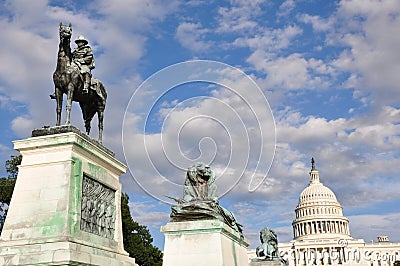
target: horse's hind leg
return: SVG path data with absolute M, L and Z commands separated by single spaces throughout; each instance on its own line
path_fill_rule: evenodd
M 56 126 L 60 126 L 61 122 L 61 117 L 62 105 L 63 99 L 63 95 L 62 90 L 56 87 L 55 89 L 56 103 L 57 101 L 56 113 L 57 117 Z
M 88 119 L 88 107 L 87 105 L 80 102 L 80 105 L 83 117 L 84 124 L 86 133 L 88 134 L 86 135 L 89 135 L 91 127 L 90 124 L 90 120 L 92 119 Z

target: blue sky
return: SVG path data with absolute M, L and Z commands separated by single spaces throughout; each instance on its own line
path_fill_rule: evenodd
M 235 1 L 157 1 L 102 0 L 96 1 L 35 1 L 0 1 L 0 59 L 0 161 L 4 161 L 14 154 L 11 141 L 28 137 L 34 128 L 55 124 L 55 104 L 47 97 L 53 90 L 52 74 L 55 68 L 58 45 L 58 25 L 60 21 L 73 24 L 73 40 L 81 33 L 87 38 L 94 51 L 96 66 L 92 74 L 102 80 L 109 94 L 105 117 L 104 144 L 115 152 L 118 159 L 130 165 L 131 171 L 121 177 L 124 191 L 130 195 L 133 217 L 149 227 L 158 247 L 163 248 L 163 237 L 158 228 L 169 220 L 169 205 L 157 200 L 164 191 L 166 181 L 183 182 L 186 168 L 190 162 L 201 159 L 211 164 L 221 178 L 216 182 L 226 193 L 233 180 L 240 179 L 236 186 L 221 198 L 221 204 L 235 213 L 253 247 L 258 246 L 258 231 L 265 226 L 275 228 L 281 241 L 289 241 L 292 237 L 291 225 L 300 192 L 309 183 L 310 158 L 315 157 L 322 182 L 335 192 L 349 220 L 352 237 L 369 241 L 379 235 L 388 235 L 392 241 L 400 241 L 397 225 L 400 218 L 399 168 L 400 158 L 400 89 L 400 52 L 400 2 L 388 0 L 304 1 L 239 0 Z M 236 67 L 254 80 L 262 92 L 261 98 L 256 89 L 248 89 L 241 79 L 229 79 L 234 91 L 228 86 L 203 82 L 182 84 L 166 91 L 158 101 L 129 101 L 135 92 L 147 92 L 141 84 L 167 67 L 182 62 L 199 59 L 216 61 Z M 270 170 L 262 185 L 254 192 L 247 191 L 251 172 L 261 179 L 269 168 L 271 156 L 259 159 L 257 141 L 264 141 L 266 152 L 271 151 L 271 139 L 276 136 L 276 149 Z M 83 130 L 79 106 L 74 104 L 72 114 L 72 123 Z M 134 109 L 142 103 L 156 104 L 149 116 Z M 141 162 L 150 157 L 156 171 L 154 176 Z M 275 131 L 272 125 L 265 99 L 272 110 Z M 153 189 L 150 195 L 137 185 L 138 179 L 143 187 Z M 169 192 L 173 196 L 179 196 L 181 192 L 179 187 Z M 145 132 L 139 126 L 144 120 L 148 122 Z M 182 73 L 175 72 L 170 78 L 180 77 Z M 122 140 L 123 123 L 127 127 Z M 245 100 L 251 101 L 251 111 Z M 256 120 L 250 111 L 259 115 Z M 240 155 L 249 154 L 242 161 Z M 142 151 L 144 138 L 147 146 Z

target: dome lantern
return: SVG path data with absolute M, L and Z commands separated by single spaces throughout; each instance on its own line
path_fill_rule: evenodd
M 311 180 L 310 182 L 313 183 L 320 183 L 319 174 L 319 173 L 315 167 L 315 161 L 313 157 L 311 160 L 312 166 L 311 170 L 309 174 L 310 174 Z

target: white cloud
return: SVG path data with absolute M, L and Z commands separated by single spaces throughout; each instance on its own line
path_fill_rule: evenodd
M 302 29 L 295 25 L 289 25 L 282 29 L 273 29 L 265 28 L 261 30 L 256 34 L 251 37 L 240 37 L 235 40 L 233 44 L 234 46 L 243 47 L 248 47 L 255 51 L 272 52 L 276 53 L 280 50 L 288 47 L 293 39 L 293 38 L 297 37 L 302 33 Z
M 301 54 L 292 54 L 286 57 L 274 57 L 274 55 L 266 53 L 260 50 L 257 50 L 246 60 L 253 65 L 257 71 L 265 73 L 267 77 L 263 80 L 259 80 L 264 88 L 279 90 L 301 90 L 325 89 L 331 85 L 330 77 L 334 74 L 334 70 L 319 60 L 313 58 L 309 59 L 304 58 Z
M 13 105 L 13 103 L 9 96 L 4 95 L 0 95 L 0 109 L 4 109 L 13 111 L 17 108 Z M 0 90 L 2 90 L 1 88 Z
M 260 14 L 262 10 L 262 6 L 266 1 L 262 0 L 248 1 L 241 1 L 233 0 L 235 1 L 230 1 L 230 5 L 227 7 L 219 7 L 218 11 L 218 15 L 217 19 L 219 24 L 216 30 L 218 32 L 242 32 L 253 31 L 259 24 L 253 19 Z
M 265 28 L 257 34 L 251 37 L 239 37 L 233 42 L 233 46 L 238 47 L 247 47 L 251 49 L 253 53 L 245 60 L 257 71 L 267 78 L 259 78 L 258 81 L 264 89 L 273 89 L 274 91 L 289 90 L 299 90 L 324 89 L 331 86 L 335 78 L 336 72 L 336 68 L 325 62 L 321 59 L 311 57 L 307 55 L 298 53 L 286 53 L 285 50 L 290 50 L 293 42 L 302 35 L 303 31 L 298 25 L 288 25 L 287 27 L 274 29 Z
M 204 35 L 207 34 L 208 30 L 202 27 L 201 23 L 182 22 L 178 26 L 175 37 L 179 41 L 181 45 L 187 49 L 194 51 L 205 51 L 211 47 L 212 43 L 204 40 Z
M 398 64 L 400 57 L 398 50 L 400 43 L 400 37 L 397 33 L 400 26 L 400 4 L 396 1 L 362 1 L 355 0 L 351 1 L 341 1 L 335 16 L 335 27 L 332 28 L 332 34 L 328 34 L 328 43 L 335 45 L 344 45 L 345 48 L 338 58 L 332 62 L 339 70 L 352 73 L 347 83 L 347 87 L 354 86 L 359 95 L 363 96 L 367 95 L 375 105 L 390 104 L 396 104 L 400 98 L 400 94 L 398 88 L 400 81 L 399 74 L 400 68 Z
M 295 8 L 296 4 L 294 0 L 285 0 L 280 6 L 277 15 L 281 17 L 285 17 L 289 15 L 292 11 Z
M 255 167 L 254 162 L 258 159 L 260 147 L 262 141 L 258 127 L 272 125 L 261 118 L 265 125 L 259 125 L 250 108 L 238 97 L 231 93 L 226 93 L 224 98 L 208 98 L 197 100 L 193 104 L 182 106 L 178 105 L 176 109 L 168 109 L 168 115 L 163 119 L 164 126 L 160 134 L 146 134 L 146 150 L 142 150 L 138 144 L 143 136 L 133 133 L 126 138 L 129 143 L 124 143 L 128 160 L 136 165 L 135 172 L 140 171 L 136 176 L 140 176 L 141 182 L 145 182 L 146 187 L 159 190 L 156 194 L 170 193 L 174 196 L 181 195 L 181 186 L 184 179 L 184 172 L 186 168 L 197 161 L 201 161 L 212 164 L 213 168 L 217 170 L 220 193 L 225 192 L 241 174 L 243 170 L 249 167 L 248 172 Z M 179 186 L 175 189 L 169 188 L 165 185 L 158 187 L 148 184 L 162 182 L 162 175 Z M 154 176 L 147 169 L 146 159 L 143 155 L 148 155 L 159 172 L 159 176 Z M 266 149 L 271 149 L 270 143 L 264 143 Z M 136 142 L 135 149 L 129 148 Z M 142 173 L 138 168 L 139 164 L 143 169 Z M 250 183 L 247 178 L 246 187 Z M 252 97 L 247 94 L 242 97 Z M 258 109 L 253 104 L 252 109 Z M 268 134 L 263 138 L 269 138 Z
M 134 220 L 138 222 L 139 224 L 148 226 L 150 227 L 159 229 L 161 225 L 165 225 L 169 220 L 169 212 L 162 212 L 157 210 L 161 209 L 165 209 L 165 206 L 160 206 L 160 203 L 156 204 L 157 203 L 142 201 L 144 202 L 133 202 L 129 202 L 131 214 Z
M 304 14 L 300 16 L 299 17 L 299 21 L 306 23 L 308 23 L 312 25 L 314 31 L 319 32 L 324 32 L 332 30 L 334 26 L 334 21 L 331 19 L 324 19 L 319 16 L 312 16 L 308 14 Z
M 350 231 L 351 235 L 355 238 L 365 238 L 365 242 L 369 242 L 372 240 L 377 243 L 377 236 L 389 236 L 389 240 L 392 242 L 400 242 L 400 235 L 397 229 L 393 228 L 393 224 L 396 224 L 400 217 L 400 213 L 385 213 L 387 214 L 371 215 L 359 215 L 349 216 L 350 227 Z
M 341 118 L 330 120 L 325 118 L 309 116 L 310 117 L 302 117 L 300 113 L 285 110 L 277 114 L 277 126 L 278 140 L 284 141 L 293 144 L 301 144 L 303 149 L 309 146 L 318 146 L 327 143 L 335 143 L 335 141 L 354 147 L 360 147 L 367 145 L 372 148 L 384 151 L 396 149 L 399 145 L 399 137 L 400 129 L 397 125 L 399 121 L 399 110 L 392 107 L 385 107 L 375 113 L 370 113 L 368 117 L 360 117 L 348 119 Z
M 109 23 L 121 27 L 122 31 L 126 33 L 134 32 L 149 33 L 146 31 L 152 31 L 152 26 L 157 22 L 163 21 L 167 15 L 176 10 L 179 6 L 179 1 L 174 0 L 166 2 L 161 0 L 152 0 L 148 1 L 134 0 L 127 1 L 123 0 L 115 0 L 113 1 L 101 0 L 97 3 L 93 4 L 92 8 L 101 14 L 106 16 Z
M 33 128 L 34 128 L 33 125 L 34 124 L 32 120 L 28 118 L 23 116 L 19 116 L 12 121 L 12 129 L 20 136 L 29 136 Z

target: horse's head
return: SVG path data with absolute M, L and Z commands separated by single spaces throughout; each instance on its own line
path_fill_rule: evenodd
M 70 22 L 69 25 L 63 25 L 61 21 L 60 23 L 59 31 L 60 39 L 61 40 L 66 39 L 70 39 L 72 34 L 72 25 Z

